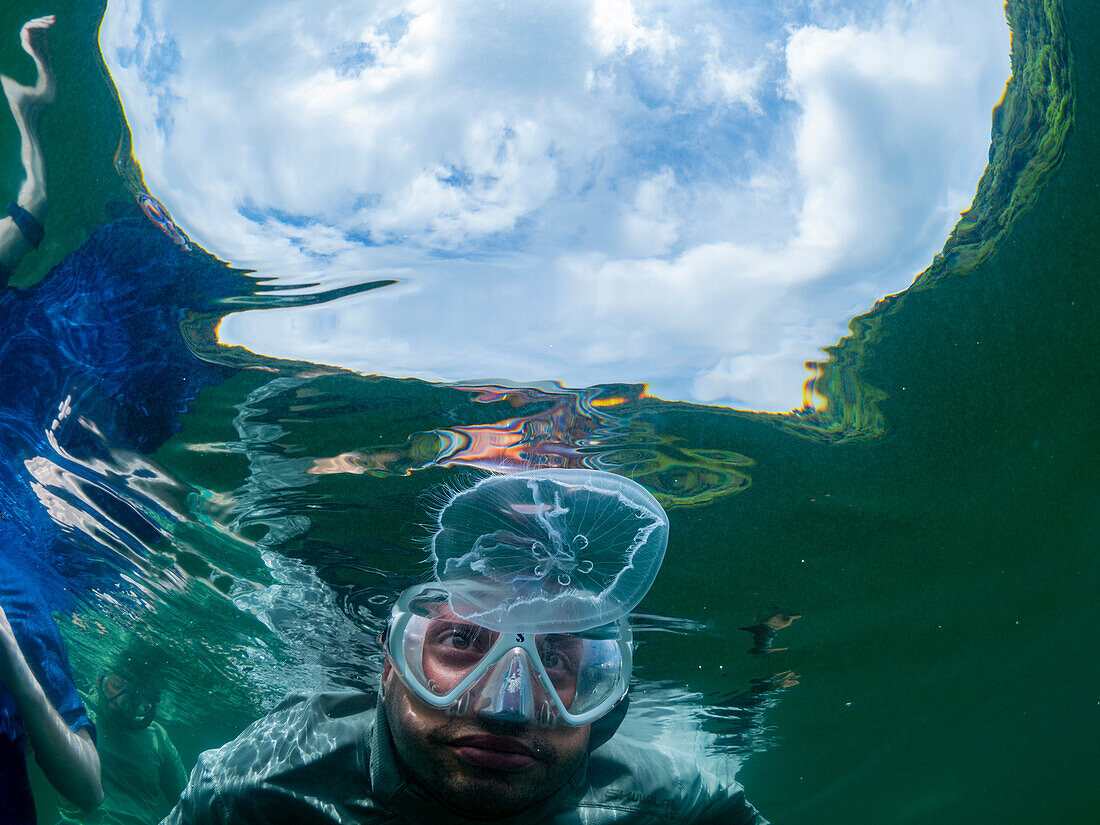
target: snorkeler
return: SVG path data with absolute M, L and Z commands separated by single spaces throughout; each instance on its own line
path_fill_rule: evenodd
M 454 496 L 440 512 L 431 544 L 436 580 L 407 589 L 396 602 L 382 640 L 386 654 L 377 709 L 373 694 L 355 693 L 292 696 L 221 749 L 204 753 L 167 825 L 287 822 L 309 825 L 385 823 L 465 823 L 501 820 L 511 823 L 765 823 L 735 783 L 725 785 L 688 758 L 616 735 L 627 709 L 633 647 L 628 617 L 649 589 L 660 567 L 668 537 L 668 520 L 659 503 L 641 485 L 612 474 L 588 470 L 537 470 L 487 478 Z
M 102 766 L 103 802 L 99 808 L 86 814 L 62 803 L 59 825 L 127 825 L 157 822 L 174 804 L 187 781 L 187 775 L 177 750 L 165 730 L 155 719 L 160 695 L 158 689 L 149 683 L 155 665 L 149 656 L 134 662 L 134 657 L 128 657 L 98 677 L 90 714 L 98 733 L 97 744 Z
M 27 21 L 20 30 L 20 37 L 23 48 L 36 64 L 37 78 L 34 86 L 25 86 L 6 76 L 0 76 L 0 83 L 19 131 L 22 163 L 25 177 L 15 201 L 7 205 L 8 216 L 0 220 L 0 286 L 6 285 L 12 273 L 29 251 L 39 246 L 44 236 L 43 224 L 47 207 L 46 169 L 38 127 L 40 112 L 56 97 L 56 82 L 48 49 L 47 29 L 55 23 L 55 17 L 50 15 Z

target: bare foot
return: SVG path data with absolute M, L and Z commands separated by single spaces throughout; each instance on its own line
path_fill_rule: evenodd
M 37 69 L 37 78 L 34 86 L 25 86 L 6 76 L 0 76 L 0 82 L 14 117 L 21 128 L 29 128 L 43 106 L 53 101 L 56 95 L 56 80 L 49 53 L 47 31 L 56 21 L 54 14 L 27 21 L 20 30 L 20 38 L 23 48 L 34 61 Z

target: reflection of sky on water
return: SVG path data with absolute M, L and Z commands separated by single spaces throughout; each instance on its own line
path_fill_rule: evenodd
M 1008 33 L 1001 5 L 993 0 L 759 3 L 736 9 L 717 2 L 594 0 L 559 3 L 438 3 L 425 0 L 218 3 L 163 0 L 111 0 L 101 34 L 104 55 L 120 91 L 148 185 L 193 238 L 226 259 L 296 283 L 320 280 L 330 286 L 396 276 L 398 285 L 317 307 L 241 313 L 222 323 L 222 339 L 269 354 L 337 364 L 370 373 L 453 381 L 487 378 L 586 385 L 646 381 L 657 396 L 782 410 L 801 405 L 802 364 L 842 335 L 847 321 L 883 295 L 904 288 L 935 254 L 972 196 L 987 155 L 991 110 L 1008 76 Z

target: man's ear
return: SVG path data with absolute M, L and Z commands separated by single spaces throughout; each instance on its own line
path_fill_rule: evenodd
M 385 659 L 384 667 L 380 682 L 379 691 L 379 699 L 385 701 L 386 696 L 390 692 L 393 681 L 397 677 L 391 661 L 388 656 Z
M 383 689 L 389 681 L 393 670 L 391 660 L 388 651 L 387 645 L 390 628 L 389 622 L 380 631 L 378 639 L 380 646 L 385 653 L 384 660 L 384 668 L 382 676 Z

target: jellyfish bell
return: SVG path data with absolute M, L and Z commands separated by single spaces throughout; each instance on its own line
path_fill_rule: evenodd
M 648 491 L 631 480 L 606 472 L 576 469 L 542 469 L 486 478 L 458 493 L 440 510 L 430 546 L 437 583 L 449 592 L 450 608 L 457 617 L 496 631 L 543 633 L 574 633 L 617 622 L 637 606 L 650 588 L 663 560 L 668 538 L 668 519 L 662 507 Z
M 632 664 L 632 637 L 627 616 L 648 592 L 660 567 L 668 540 L 668 520 L 659 503 L 641 485 L 613 474 L 589 470 L 538 470 L 487 478 L 453 496 L 439 512 L 430 544 L 436 580 L 408 588 L 394 605 L 384 638 L 388 656 L 403 681 L 424 703 L 452 714 L 544 726 L 592 724 L 619 708 L 624 711 Z

